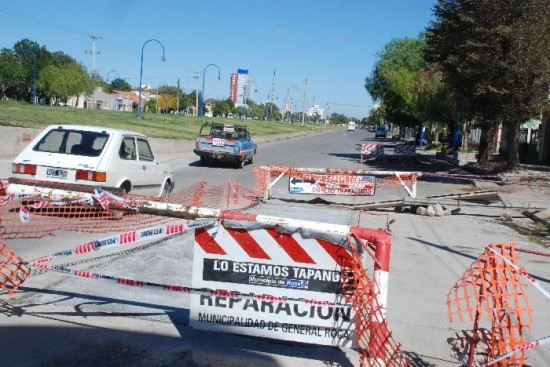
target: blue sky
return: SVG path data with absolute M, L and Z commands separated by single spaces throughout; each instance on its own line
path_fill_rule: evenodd
M 332 113 L 336 112 L 359 118 L 366 117 L 373 103 L 364 87 L 364 79 L 371 73 L 377 55 L 391 39 L 418 36 L 433 18 L 432 9 L 435 0 L 277 0 L 273 1 L 251 0 L 156 0 L 97 0 L 90 2 L 58 0 L 3 0 L 0 4 L 0 48 L 12 48 L 15 43 L 25 38 L 44 46 L 51 52 L 63 51 L 92 71 L 92 54 L 84 52 L 92 49 L 91 35 L 101 37 L 96 42 L 96 70 L 104 79 L 125 78 L 133 86 L 139 86 L 141 50 L 148 39 L 158 39 L 164 46 L 167 62 L 161 62 L 162 48 L 157 42 L 148 42 L 144 48 L 143 83 L 155 88 L 159 85 L 176 85 L 178 79 L 186 92 L 195 89 L 194 75 L 198 72 L 200 91 L 204 75 L 205 97 L 219 99 L 229 97 L 230 74 L 238 69 L 248 69 L 255 82 L 257 91 L 252 99 L 257 102 L 266 101 L 274 83 L 276 103 L 281 108 L 287 100 L 301 111 L 305 81 L 307 77 L 306 107 L 316 104 Z M 209 64 L 216 64 L 221 72 L 221 80 L 217 80 L 217 69 Z

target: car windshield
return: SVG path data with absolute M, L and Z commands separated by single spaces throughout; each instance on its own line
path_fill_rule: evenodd
M 33 151 L 85 156 L 94 157 L 99 156 L 103 150 L 109 137 L 108 133 L 77 130 L 64 130 L 58 129 L 49 131 L 33 148 Z
M 245 130 L 244 128 L 232 125 L 214 125 L 211 127 L 210 134 L 211 136 L 219 138 L 234 139 L 242 139 L 245 135 Z

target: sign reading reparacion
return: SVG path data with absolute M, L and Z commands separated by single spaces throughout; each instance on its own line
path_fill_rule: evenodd
M 351 195 L 373 196 L 375 193 L 376 180 L 374 176 L 354 175 L 309 175 L 307 179 L 289 176 L 289 193 L 310 194 Z
M 192 281 L 193 286 L 235 292 L 240 296 L 234 297 L 228 294 L 192 294 L 191 299 L 190 325 L 197 329 L 216 330 L 240 334 L 327 345 L 351 347 L 354 339 L 353 311 L 343 300 L 341 293 L 342 281 L 340 265 L 350 256 L 346 249 L 321 239 L 303 238 L 301 234 L 283 234 L 271 229 L 256 229 L 248 231 L 241 229 L 232 229 L 221 226 L 212 230 L 196 229 Z

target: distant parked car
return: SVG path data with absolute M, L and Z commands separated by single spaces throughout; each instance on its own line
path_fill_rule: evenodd
M 384 126 L 377 126 L 375 130 L 375 138 L 381 137 L 386 138 L 388 132 L 386 127 Z
M 119 189 L 134 194 L 161 196 L 168 195 L 174 187 L 173 174 L 171 168 L 156 161 L 146 136 L 137 132 L 112 128 L 75 125 L 51 125 L 38 135 L 15 159 L 12 164 L 13 177 L 51 182 L 74 184 L 98 187 Z
M 194 153 L 200 157 L 200 161 L 203 166 L 207 166 L 215 161 L 223 161 L 232 163 L 240 168 L 244 167 L 247 162 L 252 164 L 257 150 L 257 145 L 252 139 L 249 131 L 245 125 L 226 124 L 214 123 L 204 123 L 201 127 L 194 151 Z

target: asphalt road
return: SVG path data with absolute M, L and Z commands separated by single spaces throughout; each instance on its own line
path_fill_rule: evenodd
M 9 366 L 85 366 L 106 365 L 129 366 L 178 366 L 182 365 L 219 366 L 358 366 L 358 357 L 353 350 L 274 341 L 196 330 L 188 326 L 190 299 L 183 294 L 127 287 L 53 273 L 43 273 L 29 278 L 17 294 L 11 297 L 0 293 L 0 361 Z M 408 194 L 401 188 L 378 189 L 374 197 L 345 197 L 326 195 L 321 198 L 332 205 L 313 205 L 307 202 L 315 196 L 288 194 L 288 179 L 274 186 L 273 199 L 252 209 L 254 213 L 337 224 L 358 225 L 367 228 L 385 228 L 391 219 L 392 243 L 388 308 L 388 323 L 394 337 L 412 359 L 414 366 L 459 366 L 447 341 L 458 331 L 472 328 L 472 322 L 450 323 L 446 314 L 445 295 L 488 243 L 515 242 L 527 249 L 542 250 L 541 246 L 498 221 L 502 216 L 509 215 L 516 220 L 522 220 L 516 209 L 504 208 L 500 205 L 463 205 L 460 216 L 428 217 L 390 211 L 364 212 L 352 209 L 367 202 L 404 198 Z M 374 141 L 373 134 L 360 129 L 355 132 L 340 131 L 277 142 L 260 142 L 255 164 L 318 168 L 333 168 L 438 172 L 443 173 L 450 167 L 429 157 L 418 161 L 389 159 L 361 164 L 358 147 L 365 142 Z M 92 259 L 77 266 L 101 273 L 167 284 L 190 285 L 193 239 L 191 235 L 185 235 L 123 256 Z M 247 186 L 253 182 L 251 166 L 240 169 L 225 167 L 201 167 L 193 153 L 159 155 L 159 160 L 172 164 L 176 171 L 176 191 L 203 179 L 214 185 L 237 180 Z M 33 258 L 76 245 L 98 237 L 87 234 L 57 233 L 53 237 L 37 240 L 15 240 L 8 243 L 23 259 Z M 535 309 L 533 326 L 526 338 L 532 340 L 548 335 L 550 330 L 550 312 L 547 300 L 536 290 L 527 286 L 531 307 Z M 446 179 L 443 174 L 418 181 L 418 196 L 460 192 L 473 189 L 471 183 Z M 550 284 L 550 269 L 547 259 L 523 253 L 520 264 L 548 288 Z M 520 190 L 504 192 L 511 202 L 523 205 L 547 200 L 541 197 L 541 191 Z M 550 348 L 543 346 L 528 352 L 528 365 L 543 366 L 550 358 Z

